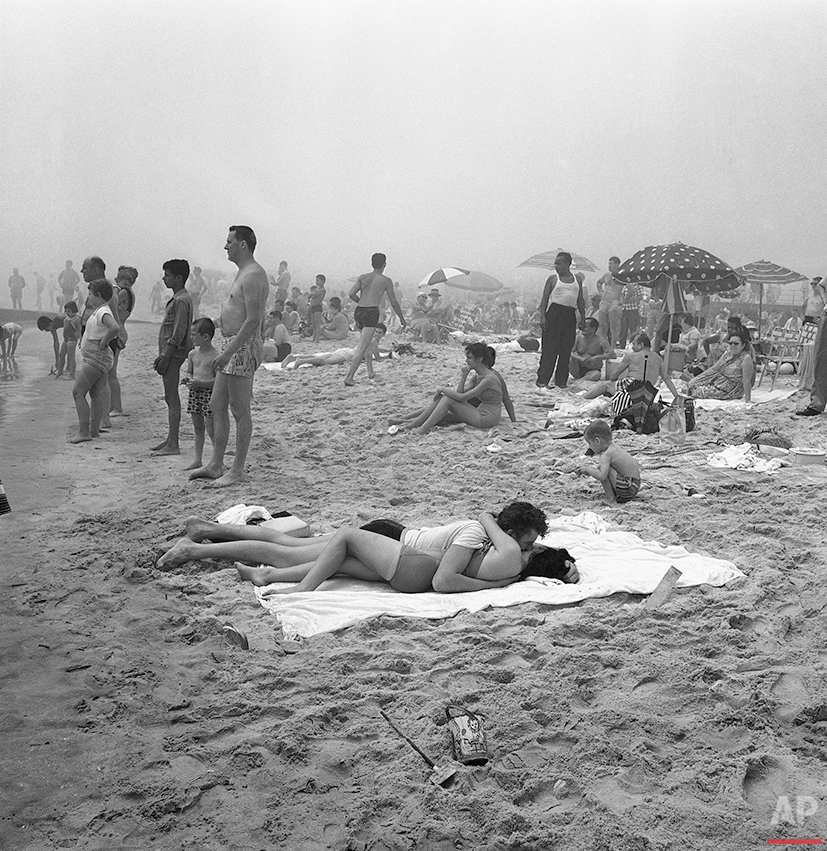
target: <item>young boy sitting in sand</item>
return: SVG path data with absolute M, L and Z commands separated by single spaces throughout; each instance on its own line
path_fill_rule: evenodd
M 193 462 L 184 469 L 199 469 L 203 465 L 202 458 L 206 432 L 212 442 L 214 438 L 214 421 L 210 403 L 216 373 L 214 362 L 219 352 L 212 346 L 215 329 L 213 321 L 208 318 L 201 318 L 192 323 L 191 331 L 194 348 L 188 354 L 186 375 L 181 379 L 181 384 L 187 386 L 189 393 L 187 407 L 187 412 L 191 414 L 195 435 L 195 452 Z
M 581 467 L 581 473 L 593 477 L 603 484 L 606 502 L 612 504 L 628 502 L 637 495 L 641 484 L 639 465 L 629 452 L 622 448 L 613 444 L 611 428 L 605 420 L 595 420 L 588 425 L 584 432 L 584 437 L 588 446 L 599 460 L 599 465 L 585 464 Z

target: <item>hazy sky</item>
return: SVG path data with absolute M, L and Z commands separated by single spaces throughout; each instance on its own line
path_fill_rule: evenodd
M 812 275 L 827 270 L 825 227 L 827 208 L 827 4 L 822 0 L 597 0 L 518 2 L 402 0 L 195 2 L 191 0 L 1 0 L 0 22 L 0 273 L 60 270 L 65 259 L 99 252 L 110 264 L 131 263 L 140 269 L 139 287 L 155 280 L 163 260 L 180 255 L 205 267 L 228 265 L 222 250 L 228 224 L 249 223 L 259 236 L 258 259 L 272 272 L 283 257 L 304 285 L 320 270 L 334 283 L 367 269 L 372 251 L 387 252 L 391 277 L 413 284 L 435 267 L 453 264 L 488 272 L 508 282 L 525 278 L 516 265 L 533 253 L 564 246 L 603 265 L 609 253 L 625 257 L 647 244 L 679 240 L 705 247 L 735 265 L 764 258 Z

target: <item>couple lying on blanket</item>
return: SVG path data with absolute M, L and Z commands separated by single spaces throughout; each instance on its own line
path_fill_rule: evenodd
M 180 539 L 158 562 L 159 569 L 166 570 L 189 561 L 205 559 L 238 559 L 235 564 L 241 578 L 260 586 L 278 582 L 299 583 L 276 593 L 308 592 L 317 589 L 321 583 L 337 574 L 373 582 L 386 582 L 396 590 L 407 593 L 432 592 L 453 593 L 503 587 L 533 575 L 577 583 L 579 578 L 574 560 L 566 550 L 536 545 L 535 540 L 547 532 L 546 513 L 527 502 L 512 502 L 496 515 L 484 513 L 476 520 L 462 520 L 443 526 L 411 530 L 391 520 L 376 520 L 360 528 L 345 527 L 332 534 L 311 538 L 295 538 L 265 527 L 249 525 L 224 525 L 190 517 L 186 524 L 187 537 Z M 253 568 L 243 561 L 271 566 Z

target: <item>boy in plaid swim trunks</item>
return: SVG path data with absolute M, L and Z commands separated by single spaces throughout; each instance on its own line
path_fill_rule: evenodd
M 641 475 L 638 463 L 627 450 L 613 444 L 611 428 L 605 420 L 595 420 L 587 426 L 583 435 L 588 446 L 599 461 L 598 466 L 586 464 L 581 467 L 581 473 L 595 478 L 603 485 L 605 500 L 609 504 L 619 504 L 628 502 L 636 496 L 641 486 Z
M 193 462 L 184 469 L 197 469 L 203 465 L 202 457 L 206 434 L 213 443 L 214 437 L 214 422 L 210 402 L 215 380 L 215 359 L 218 354 L 212 343 L 216 328 L 210 318 L 201 318 L 192 323 L 191 332 L 194 347 L 188 356 L 187 372 L 180 382 L 188 388 L 187 413 L 191 414 L 195 435 L 195 453 Z

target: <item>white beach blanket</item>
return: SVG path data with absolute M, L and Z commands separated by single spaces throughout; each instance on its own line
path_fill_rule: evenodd
M 620 592 L 651 594 L 671 564 L 683 572 L 677 588 L 705 584 L 720 586 L 744 575 L 733 563 L 689 552 L 684 547 L 663 545 L 655 541 L 645 542 L 635 534 L 611 527 L 597 514 L 586 512 L 573 517 L 561 516 L 549 520 L 549 532 L 541 543 L 567 549 L 576 560 L 581 579 L 575 586 L 552 580 L 532 578 L 503 588 L 453 594 L 426 593 L 414 594 L 398 593 L 385 584 L 338 578 L 327 581 L 316 592 L 281 595 L 271 594 L 272 589 L 287 587 L 283 583 L 255 589 L 259 602 L 278 618 L 286 638 L 306 637 L 347 627 L 369 618 L 384 615 L 438 619 L 450 617 L 462 611 L 475 612 L 491 607 L 504 607 L 529 602 L 557 605 L 571 604 L 590 597 L 603 597 Z
M 738 445 L 728 446 L 720 452 L 711 454 L 707 461 L 708 465 L 713 467 L 746 470 L 763 473 L 771 473 L 781 467 L 782 463 L 778 458 L 761 456 L 758 449 L 750 443 L 745 443 Z

